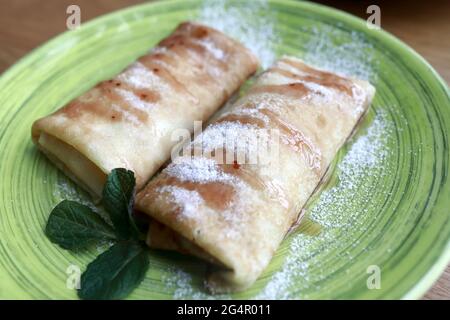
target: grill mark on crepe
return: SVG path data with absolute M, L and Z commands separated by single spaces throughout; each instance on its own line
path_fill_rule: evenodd
M 164 70 L 160 75 L 170 82 L 179 91 L 189 92 L 184 84 L 167 70 L 163 64 L 175 66 L 181 61 L 190 61 L 191 69 L 197 71 L 189 81 L 193 81 L 201 84 L 216 85 L 218 89 L 223 87 L 220 77 L 213 76 L 206 69 L 210 68 L 209 64 L 215 65 L 223 72 L 228 70 L 228 64 L 224 61 L 216 58 L 207 47 L 195 42 L 195 39 L 204 38 L 213 32 L 205 27 L 194 26 L 188 23 L 184 27 L 180 27 L 173 35 L 161 41 L 153 54 L 141 58 L 140 62 L 152 70 L 160 68 Z M 232 93 L 222 89 L 222 103 L 227 100 Z M 210 40 L 216 45 L 217 41 Z M 189 28 L 195 31 L 188 31 Z M 221 46 L 221 50 L 224 50 Z
M 234 184 L 220 181 L 214 181 L 198 182 L 186 180 L 181 181 L 178 177 L 169 175 L 163 173 L 159 178 L 156 184 L 158 186 L 176 186 L 191 191 L 196 191 L 202 198 L 207 206 L 216 210 L 224 210 L 228 208 L 232 202 L 236 194 L 236 190 Z M 289 202 L 285 193 L 281 188 L 277 187 L 276 183 L 272 181 L 265 181 L 248 168 L 243 164 L 238 164 L 236 160 L 233 164 L 218 164 L 218 169 L 221 173 L 228 174 L 237 178 L 248 185 L 257 190 L 264 191 L 267 193 L 269 199 L 278 203 L 285 208 L 289 208 Z
M 233 48 L 233 43 L 212 29 L 187 22 L 180 25 L 174 33 L 166 39 L 161 41 L 154 53 L 141 57 L 138 61 L 146 68 L 161 79 L 176 91 L 184 94 L 192 101 L 198 105 L 198 99 L 164 66 L 167 65 L 180 66 L 174 55 L 181 61 L 191 61 L 196 65 L 194 69 L 198 68 L 193 81 L 200 83 L 215 83 L 218 87 L 222 87 L 221 80 L 206 71 L 206 62 L 212 63 L 223 70 L 228 70 L 228 66 L 225 60 L 217 59 L 208 47 L 200 44 L 193 40 L 208 40 L 225 53 L 228 53 L 238 49 Z M 125 121 L 132 118 L 133 122 L 144 123 L 148 120 L 149 115 L 146 111 L 133 105 L 132 101 L 127 101 L 114 90 L 114 86 L 131 93 L 144 103 L 157 103 L 161 98 L 160 93 L 154 90 L 142 88 L 137 89 L 129 86 L 124 82 L 115 82 L 118 80 L 109 80 L 100 83 L 92 90 L 79 98 L 74 100 L 57 112 L 64 113 L 67 117 L 74 118 L 80 117 L 85 111 L 113 122 Z M 232 94 L 223 88 L 221 93 L 223 102 Z M 173 55 L 164 52 L 167 48 Z
M 217 166 L 221 173 L 235 177 L 256 190 L 263 191 L 267 193 L 269 199 L 277 203 L 286 208 L 290 207 L 290 203 L 285 192 L 275 181 L 262 179 L 248 164 L 239 162 L 236 150 L 233 150 L 233 157 L 227 156 L 228 149 L 222 148 L 217 148 L 209 152 L 203 153 L 202 150 L 190 145 L 187 151 L 191 157 L 202 157 L 216 161 L 218 161 Z M 232 159 L 233 159 L 233 163 L 226 163 Z M 220 159 L 217 158 L 219 154 Z
M 265 185 L 261 178 L 258 176 L 243 163 L 239 163 L 236 159 L 238 158 L 235 150 L 234 149 L 233 161 L 231 164 L 225 163 L 227 156 L 227 149 L 223 148 L 216 149 L 211 151 L 213 152 L 203 154 L 202 157 L 209 159 L 217 160 L 216 155 L 220 154 L 222 157 L 221 161 L 224 163 L 217 163 L 218 170 L 222 173 L 237 177 L 255 189 L 261 190 L 264 189 Z
M 265 124 L 263 120 L 255 117 L 251 115 L 244 114 L 240 114 L 230 113 L 221 117 L 215 121 L 215 123 L 230 122 L 238 122 L 242 124 L 254 125 L 260 128 L 265 128 Z
M 224 38 L 221 32 L 203 25 L 194 24 L 189 22 L 185 22 L 180 25 L 179 31 L 189 34 L 192 38 L 200 40 L 206 40 L 211 42 L 215 47 L 219 49 L 224 53 L 223 60 L 232 57 L 232 54 L 239 51 L 243 51 L 252 60 L 255 58 L 249 54 L 248 49 L 239 42 L 231 38 Z
M 180 46 L 177 46 L 170 49 L 164 48 L 166 50 L 155 50 L 155 52 L 149 56 L 142 57 L 140 62 L 155 72 L 155 69 L 165 70 L 157 75 L 164 77 L 177 91 L 187 93 L 195 103 L 199 102 L 197 98 L 193 96 L 186 87 L 173 75 L 169 71 L 164 65 L 177 66 L 178 61 L 183 61 L 186 65 L 190 65 L 190 69 L 194 71 L 192 77 L 186 81 L 189 81 L 199 83 L 201 87 L 204 83 L 209 85 L 212 83 L 217 86 L 217 90 L 220 89 L 222 96 L 222 104 L 226 101 L 231 94 L 223 86 L 219 78 L 215 77 L 205 70 L 204 59 L 200 56 L 194 55 L 184 47 Z M 157 48 L 161 49 L 162 47 Z
M 163 40 L 159 45 L 165 47 L 169 50 L 171 50 L 177 47 L 187 50 L 189 50 L 196 55 L 205 59 L 212 60 L 209 62 L 212 62 L 225 72 L 229 69 L 227 64 L 224 60 L 218 59 L 216 57 L 207 47 L 198 42 L 194 41 L 194 39 L 188 35 L 181 34 L 177 34 Z
M 319 150 L 301 131 L 284 121 L 274 112 L 266 108 L 260 108 L 258 111 L 269 119 L 269 123 L 267 126 L 263 120 L 248 114 L 244 114 L 246 115 L 230 113 L 220 118 L 215 122 L 239 122 L 243 124 L 247 124 L 254 125 L 260 128 L 275 129 L 280 130 L 281 141 L 286 145 L 296 152 L 302 154 L 307 162 L 310 168 L 314 170 L 317 174 L 320 174 L 322 157 Z M 253 104 L 250 103 L 243 106 L 245 108 L 254 108 Z
M 216 46 L 227 55 L 235 50 L 229 40 L 225 38 L 220 34 L 212 29 L 187 22 L 181 24 L 173 34 L 159 43 L 153 54 L 139 58 L 139 61 L 158 75 L 162 77 L 176 89 L 188 93 L 192 96 L 185 86 L 176 79 L 164 65 L 178 66 L 179 61 L 191 61 L 197 67 L 199 72 L 196 72 L 196 82 L 205 83 L 213 82 L 222 87 L 220 79 L 206 72 L 205 62 L 212 63 L 224 71 L 229 69 L 228 65 L 225 60 L 217 59 L 208 47 L 195 41 L 208 40 Z M 227 99 L 230 93 L 223 89 L 223 100 Z
M 217 181 L 201 182 L 203 183 L 188 181 L 182 181 L 176 177 L 167 175 L 163 173 L 157 181 L 156 186 L 174 186 L 182 188 L 190 191 L 194 191 L 198 192 L 203 199 L 206 205 L 213 209 L 222 211 L 226 209 L 231 204 L 236 192 L 234 186 L 223 182 Z
M 179 28 L 174 34 L 160 42 L 158 46 L 165 49 L 178 56 L 183 61 L 189 61 L 201 71 L 196 74 L 196 81 L 200 83 L 215 83 L 217 86 L 222 87 L 220 78 L 209 73 L 206 69 L 209 67 L 208 64 L 212 64 L 222 70 L 222 72 L 229 70 L 227 61 L 221 59 L 217 59 L 213 53 L 205 46 L 195 41 L 199 37 L 194 32 L 211 32 L 204 27 L 194 26 L 188 23 L 189 27 L 197 31 L 185 32 L 190 30 L 186 27 Z M 226 100 L 231 93 L 224 90 L 223 93 L 223 100 Z M 222 48 L 220 49 L 230 51 L 233 46 L 227 46 L 226 49 Z M 158 55 L 167 55 L 163 50 Z M 210 41 L 217 43 L 212 40 Z
M 345 93 L 352 97 L 353 97 L 353 90 L 354 86 L 352 82 L 348 79 L 344 78 L 332 73 L 315 69 L 312 68 L 299 61 L 294 61 L 290 59 L 281 59 L 280 61 L 298 70 L 299 72 L 306 73 L 306 75 L 296 74 L 288 70 L 278 67 L 272 67 L 269 71 L 278 73 L 286 77 L 293 79 L 297 79 L 318 84 L 323 86 L 332 88 Z
M 229 67 L 228 63 L 229 59 L 233 58 L 235 53 L 239 51 L 246 50 L 240 43 L 224 37 L 221 33 L 205 26 L 190 23 L 186 22 L 181 24 L 173 34 L 159 43 L 158 48 L 153 55 L 158 62 L 170 65 L 175 65 L 181 61 L 185 62 L 190 60 L 191 68 L 193 75 L 192 80 L 200 85 L 205 84 L 209 85 L 213 84 L 217 86 L 217 89 L 222 88 L 222 102 L 225 102 L 232 93 L 223 88 L 222 80 L 217 75 L 209 73 L 207 68 L 218 68 L 221 72 L 228 71 Z M 217 57 L 214 51 L 222 53 Z M 240 81 L 237 76 L 236 81 Z
M 118 122 L 123 121 L 127 118 L 125 112 L 129 112 L 129 114 L 133 114 L 138 121 L 143 122 L 147 120 L 148 116 L 146 113 L 141 110 L 130 108 L 125 103 L 118 99 L 115 101 L 111 101 L 111 97 L 105 97 L 105 96 L 93 99 L 90 97 L 93 95 L 103 95 L 102 91 L 102 90 L 98 88 L 90 91 L 81 97 L 74 100 L 56 112 L 55 114 L 63 114 L 67 117 L 72 118 L 78 118 L 86 114 L 91 114 L 111 122 Z M 119 105 L 121 108 L 114 108 L 114 105 Z M 121 110 L 122 107 L 125 110 Z M 85 98 L 88 100 L 83 100 Z
M 174 90 L 188 96 L 190 100 L 197 104 L 199 102 L 197 98 L 186 88 L 186 86 L 179 81 L 164 65 L 166 64 L 173 65 L 175 60 L 169 55 L 162 52 L 157 52 L 150 55 L 144 56 L 138 59 L 139 62 L 143 64 L 145 68 L 152 72 L 166 83 Z
M 64 115 L 69 118 L 77 118 L 81 116 L 85 112 L 90 112 L 96 114 L 101 114 L 103 117 L 105 113 L 108 112 L 106 108 L 104 108 L 103 103 L 99 100 L 91 102 L 81 102 L 79 97 L 66 105 L 62 108 L 58 110 L 53 114 L 58 115 Z M 88 92 L 82 96 L 89 96 L 92 92 Z
M 205 59 L 202 55 L 197 52 L 191 50 L 184 45 L 174 45 L 168 49 L 174 54 L 178 56 L 181 60 L 185 61 L 189 61 L 191 68 L 194 72 L 193 71 L 194 76 L 192 80 L 200 84 L 209 84 L 213 83 L 218 86 L 222 86 L 219 78 L 215 77 L 204 69 L 208 68 L 204 66 Z
M 197 38 L 204 38 L 210 35 L 215 32 L 215 30 L 202 25 L 194 24 L 188 21 L 186 22 L 181 23 L 177 29 L 176 33 L 185 33 Z
M 202 25 L 198 25 L 187 22 L 183 23 L 179 29 L 180 33 L 184 33 L 189 37 L 189 41 L 195 40 L 200 41 L 200 43 L 207 51 L 207 53 L 215 59 L 222 63 L 222 67 L 228 70 L 228 65 L 225 60 L 233 53 L 239 50 L 248 50 L 238 42 L 230 38 L 224 38 L 222 34 L 215 30 Z M 222 51 L 223 55 L 221 58 L 218 58 L 214 55 L 209 46 L 206 46 L 204 41 L 208 41 L 216 48 L 221 51 Z
M 63 108 L 56 112 L 61 113 L 71 118 L 77 118 L 87 112 L 108 120 L 114 122 L 126 121 L 130 116 L 137 121 L 141 123 L 148 121 L 149 116 L 147 112 L 136 107 L 130 102 L 125 101 L 125 99 L 116 92 L 117 87 L 131 93 L 144 102 L 149 103 L 157 103 L 161 98 L 159 92 L 150 89 L 142 88 L 133 88 L 125 82 L 111 79 L 102 82 L 97 85 L 91 90 L 68 104 Z M 114 108 L 113 105 L 117 105 L 121 108 Z
M 122 81 L 110 80 L 101 84 L 104 90 L 106 90 L 108 94 L 113 93 L 115 88 L 120 88 L 124 90 L 132 92 L 136 96 L 142 100 L 146 102 L 153 103 L 157 103 L 161 99 L 161 95 L 158 91 L 147 88 L 135 88 Z
M 155 102 L 159 101 L 160 97 L 158 93 L 154 91 L 147 89 L 137 89 L 127 86 L 123 81 L 121 86 L 114 85 L 114 82 L 104 82 L 98 85 L 98 87 L 102 92 L 105 99 L 112 104 L 120 105 L 120 109 L 118 108 L 114 109 L 117 120 L 122 120 L 126 118 L 127 114 L 132 116 L 140 122 L 144 123 L 148 120 L 149 116 L 148 112 L 137 107 L 130 101 L 126 101 L 124 97 L 117 92 L 116 88 L 119 88 L 134 95 L 138 99 L 144 102 Z
M 286 96 L 290 96 L 297 99 L 301 99 L 306 97 L 313 92 L 303 84 L 301 83 L 287 83 L 289 84 L 269 85 L 261 85 L 253 87 L 249 90 L 248 95 L 267 93 L 282 95 Z M 313 93 L 316 94 L 318 93 Z
M 272 111 L 268 109 L 260 109 L 260 112 L 268 117 L 270 121 L 276 128 L 280 130 L 281 141 L 295 151 L 303 155 L 310 168 L 314 170 L 318 174 L 320 174 L 321 166 L 321 162 L 322 158 L 320 150 L 303 134 L 303 132 L 281 119 L 277 114 Z
M 294 80 L 302 81 L 308 83 L 312 83 L 316 84 L 321 85 L 328 88 L 332 88 L 338 91 L 343 92 L 349 95 L 349 96 L 353 96 L 353 85 L 347 85 L 347 84 L 328 77 L 322 78 L 312 75 L 302 75 L 296 74 L 288 70 L 277 67 L 271 67 L 268 71 L 279 74 L 287 78 Z
M 234 160 L 233 164 L 224 164 L 218 165 L 224 173 L 229 174 L 238 178 L 243 181 L 254 189 L 267 192 L 269 199 L 278 203 L 285 208 L 289 208 L 289 202 L 285 192 L 282 188 L 277 186 L 275 182 L 271 180 L 263 179 L 253 170 L 249 166 L 245 164 L 241 164 Z

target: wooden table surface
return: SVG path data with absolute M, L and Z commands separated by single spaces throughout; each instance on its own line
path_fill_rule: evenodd
M 58 34 L 66 30 L 66 8 L 72 4 L 80 5 L 82 23 L 99 15 L 125 7 L 143 2 L 143 0 L 0 0 L 0 74 L 32 49 Z M 366 9 L 369 4 L 378 4 L 381 9 L 381 27 L 390 32 L 408 44 L 429 61 L 445 80 L 450 84 L 450 16 L 450 1 L 446 0 L 422 1 L 382 1 L 320 0 L 318 2 L 344 10 L 363 18 L 367 18 Z M 445 272 L 424 297 L 424 299 L 450 299 L 450 265 Z

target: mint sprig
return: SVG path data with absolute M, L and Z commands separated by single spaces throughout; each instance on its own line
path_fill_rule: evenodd
M 110 240 L 115 239 L 115 234 L 111 226 L 104 221 L 101 217 L 90 208 L 74 201 L 64 200 L 53 209 L 50 215 L 45 229 L 45 233 L 50 240 L 65 249 L 72 250 L 76 250 L 83 249 L 96 242 L 102 240 Z
M 118 238 L 121 239 L 128 239 L 133 231 L 131 227 L 130 220 L 134 200 L 135 188 L 135 178 L 132 172 L 125 169 L 115 169 L 107 178 L 103 192 L 103 198 L 102 202 L 105 209 L 109 214 Z
M 101 254 L 93 261 L 88 266 L 86 270 L 81 277 L 80 288 L 77 295 L 82 299 L 120 299 L 124 298 L 132 292 L 141 282 L 144 278 L 149 265 L 149 256 L 146 248 L 140 244 L 133 241 L 131 242 L 119 242 L 115 244 L 108 250 Z
M 135 219 L 132 213 L 135 195 L 135 178 L 133 172 L 122 168 L 116 168 L 110 173 L 104 186 L 102 203 L 112 222 L 112 227 L 90 208 L 77 202 L 65 200 L 58 204 L 51 212 L 44 232 L 50 240 L 65 249 L 72 250 L 85 249 L 97 241 L 112 240 L 116 243 L 90 263 L 81 277 L 78 295 L 81 299 L 119 299 L 124 298 L 130 293 L 141 283 L 149 266 L 148 250 L 143 241 L 145 238 L 143 234 L 142 221 Z

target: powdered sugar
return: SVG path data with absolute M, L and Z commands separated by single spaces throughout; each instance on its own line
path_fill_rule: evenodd
M 217 46 L 216 46 L 214 42 L 207 39 L 202 39 L 197 42 L 201 45 L 208 51 L 217 59 L 219 60 L 223 60 L 226 58 L 226 54 L 225 53 L 222 49 Z
M 53 192 L 53 196 L 56 200 L 56 204 L 64 200 L 69 200 L 76 201 L 80 203 L 88 206 L 94 209 L 95 207 L 88 195 L 83 192 L 81 192 L 78 188 L 73 185 L 75 184 L 64 177 L 62 177 L 59 180 L 58 178 L 56 187 Z
M 328 97 L 328 100 L 332 100 L 336 93 L 332 88 L 326 86 L 319 83 L 316 83 L 312 81 L 307 81 L 300 79 L 295 79 L 295 83 L 300 83 L 313 92 L 319 94 L 324 97 Z M 287 71 L 301 77 L 304 76 L 310 76 L 310 74 L 302 71 L 298 68 L 294 67 L 289 64 L 284 61 L 286 60 L 279 60 L 276 64 L 279 68 Z M 286 83 L 292 82 L 292 78 L 284 77 L 285 84 Z M 295 61 L 298 59 L 291 58 L 293 57 L 288 57 L 284 56 L 283 58 L 287 60 L 291 60 Z M 303 65 L 303 61 L 299 60 L 297 61 Z
M 141 122 L 137 116 L 131 112 L 114 103 L 111 103 L 110 107 L 112 111 L 116 112 L 117 113 L 123 115 L 123 116 L 126 120 L 127 121 L 135 125 L 139 125 L 142 123 Z
M 128 68 L 122 73 L 117 76 L 117 80 L 122 81 L 137 89 L 145 89 L 152 88 L 159 91 L 166 90 L 170 87 L 162 81 L 160 77 L 157 76 L 153 73 L 141 63 L 139 62 L 135 62 Z
M 143 101 L 140 97 L 136 96 L 133 92 L 127 90 L 114 88 L 116 89 L 113 89 L 127 102 L 133 107 L 145 112 L 148 112 L 154 105 L 150 103 Z
M 58 175 L 56 186 L 53 191 L 54 202 L 55 204 L 59 203 L 64 200 L 68 200 L 75 201 L 89 207 L 95 212 L 102 216 L 106 221 L 110 221 L 109 215 L 105 211 L 101 206 L 96 206 L 89 195 L 78 187 L 71 181 L 63 175 Z
M 168 185 L 170 186 L 163 186 L 157 189 L 156 191 L 161 194 L 166 194 L 170 197 L 168 199 L 180 207 L 182 211 L 182 215 L 179 216 L 191 219 L 195 219 L 198 215 L 199 211 L 198 209 L 200 205 L 204 203 L 203 198 L 195 191 L 186 190 L 186 189 L 175 186 Z
M 342 220 L 339 213 L 348 208 L 348 203 L 347 192 L 357 192 L 361 195 L 370 197 L 370 189 L 365 189 L 360 187 L 362 178 L 372 175 L 375 169 L 379 169 L 383 161 L 388 155 L 389 150 L 386 145 L 392 134 L 393 126 L 387 119 L 386 113 L 380 113 L 374 120 L 365 135 L 356 140 L 338 167 L 339 173 L 339 184 L 335 187 L 321 193 L 320 199 L 311 212 L 311 219 L 319 223 L 323 226 L 335 228 L 344 227 L 350 224 L 354 225 L 358 221 L 350 220 Z M 384 175 L 386 171 L 376 173 Z
M 376 61 L 373 57 L 373 45 L 366 40 L 364 35 L 356 31 L 348 33 L 341 30 L 333 26 L 325 25 L 319 27 L 315 26 L 311 27 L 303 27 L 302 31 L 310 34 L 309 39 L 304 45 L 305 49 L 305 53 L 302 58 L 306 62 L 332 72 L 346 76 L 354 77 L 365 80 L 370 80 L 372 84 L 376 83 L 377 77 L 374 68 Z M 339 43 L 335 40 L 339 38 Z
M 275 16 L 265 14 L 268 9 L 267 1 L 261 0 L 257 0 L 242 2 L 239 7 L 232 6 L 225 0 L 209 0 L 204 2 L 198 19 L 202 22 L 219 30 L 243 43 L 248 48 L 260 59 L 263 68 L 269 67 L 275 59 L 275 55 L 273 49 L 274 44 L 278 41 L 274 29 L 276 22 Z
M 182 270 L 171 267 L 168 271 L 168 275 L 163 277 L 163 282 L 165 283 L 167 290 L 173 290 L 173 299 L 194 299 L 198 300 L 213 299 L 228 299 L 232 298 L 228 295 L 212 295 L 202 291 L 197 290 L 193 278 L 189 273 Z
M 373 176 L 382 177 L 390 173 L 388 168 L 383 166 L 384 161 L 389 155 L 387 145 L 393 134 L 394 126 L 391 120 L 385 112 L 379 112 L 365 134 L 356 139 L 337 169 L 339 183 L 331 188 L 322 192 L 316 203 L 310 208 L 309 218 L 323 227 L 319 236 L 311 236 L 300 233 L 294 235 L 289 245 L 289 252 L 281 270 L 275 273 L 262 291 L 255 297 L 259 299 L 285 299 L 294 298 L 290 295 L 294 286 L 298 295 L 308 298 L 302 291 L 321 288 L 311 288 L 311 283 L 319 283 L 321 275 L 315 272 L 314 277 L 309 273 L 309 269 L 319 265 L 323 256 L 339 247 L 339 241 L 336 241 L 336 232 L 343 232 L 347 229 L 363 233 L 367 225 L 363 223 L 361 217 L 367 214 L 367 208 L 358 210 L 351 207 L 349 195 L 355 192 L 362 194 L 362 199 L 370 199 L 371 185 L 363 183 L 366 178 Z
M 204 153 L 210 154 L 214 151 L 226 148 L 228 150 L 234 150 L 235 152 L 226 155 L 225 163 L 232 164 L 235 159 L 240 163 L 256 163 L 259 159 L 256 157 L 271 139 L 269 130 L 261 129 L 255 125 L 247 124 L 243 124 L 239 122 L 230 122 L 229 121 L 212 124 L 193 142 L 194 146 L 202 146 Z
M 164 173 L 174 177 L 183 182 L 192 182 L 202 184 L 211 182 L 225 184 L 232 186 L 236 195 L 225 210 L 221 211 L 221 216 L 224 220 L 229 222 L 228 227 L 223 229 L 221 235 L 224 239 L 229 238 L 240 237 L 242 234 L 241 226 L 246 217 L 240 214 L 248 203 L 246 200 L 251 192 L 248 186 L 239 178 L 230 174 L 227 174 L 220 170 L 215 160 L 202 157 L 182 157 L 177 164 L 171 164 L 165 169 Z M 164 186 L 157 189 L 160 194 L 168 194 L 169 200 L 178 205 L 181 209 L 179 217 L 194 218 L 203 218 L 198 216 L 205 213 L 204 201 L 200 194 L 196 191 L 190 191 L 181 187 L 173 186 Z M 199 206 L 204 206 L 200 210 Z
M 270 122 L 270 118 L 266 115 L 256 108 L 247 108 L 245 109 L 241 109 L 235 110 L 234 109 L 232 113 L 227 113 L 230 114 L 241 115 L 245 115 L 253 117 L 263 121 L 267 126 Z
M 220 171 L 217 164 L 214 160 L 202 157 L 181 157 L 177 159 L 177 165 L 171 164 L 165 169 L 165 173 L 169 175 L 177 178 L 181 181 L 187 181 L 199 183 L 204 183 L 208 182 L 229 180 L 230 179 L 227 175 Z

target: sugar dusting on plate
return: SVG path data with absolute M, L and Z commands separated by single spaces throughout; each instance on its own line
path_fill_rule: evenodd
M 356 31 L 352 31 L 348 34 L 345 34 L 346 38 L 343 37 L 343 32 L 335 27 L 329 25 L 325 25 L 320 28 L 313 26 L 304 27 L 301 31 L 309 33 L 308 41 L 304 44 L 305 55 L 301 58 L 306 62 L 320 68 L 342 75 L 370 81 L 373 86 L 377 81 L 377 76 L 373 69 L 377 62 L 373 57 L 373 45 L 367 41 L 364 35 Z M 339 43 L 334 39 L 340 39 Z
M 76 201 L 89 207 L 92 209 L 96 209 L 95 205 L 89 198 L 89 197 L 82 192 L 76 187 L 74 183 L 64 176 L 58 175 L 57 183 L 56 187 L 53 191 L 53 198 L 56 200 L 55 203 L 56 204 L 64 200 Z
M 259 58 L 263 68 L 267 68 L 274 62 L 276 57 L 274 52 L 273 47 L 277 40 L 274 30 L 276 23 L 276 18 L 272 15 L 268 15 L 268 5 L 267 1 L 261 0 L 255 0 L 244 3 L 239 7 L 235 7 L 231 5 L 225 0 L 209 0 L 204 2 L 200 14 L 196 17 L 199 21 L 217 29 L 238 40 L 255 54 Z
M 176 268 L 170 267 L 166 275 L 161 278 L 167 289 L 173 291 L 173 299 L 191 299 L 200 300 L 223 299 L 221 300 L 231 299 L 231 296 L 224 294 L 214 295 L 206 293 L 204 290 L 199 290 L 197 286 L 193 285 L 193 279 L 190 273 Z
M 56 186 L 53 192 L 53 197 L 55 205 L 59 203 L 64 200 L 75 201 L 89 207 L 90 208 L 101 216 L 107 221 L 110 222 L 109 216 L 106 212 L 102 207 L 95 204 L 90 195 L 79 187 L 73 182 L 63 174 L 58 174 Z
M 368 227 L 363 223 L 361 217 L 367 213 L 368 202 L 364 203 L 360 210 L 354 210 L 349 202 L 349 194 L 356 192 L 363 195 L 363 199 L 370 199 L 371 186 L 364 183 L 365 179 L 374 175 L 380 178 L 391 173 L 383 165 L 384 161 L 389 155 L 387 144 L 393 133 L 394 125 L 392 121 L 385 112 L 380 112 L 375 117 L 365 134 L 350 142 L 351 146 L 347 153 L 336 168 L 338 180 L 337 184 L 322 192 L 314 205 L 310 208 L 309 219 L 323 227 L 319 236 L 312 236 L 301 233 L 292 236 L 287 255 L 280 270 L 275 273 L 265 287 L 255 298 L 260 299 L 285 299 L 294 298 L 290 296 L 294 285 L 298 293 L 295 298 L 304 297 L 301 290 L 309 287 L 310 283 L 317 282 L 321 279 L 310 279 L 309 269 L 320 264 L 319 260 L 324 257 L 315 255 L 318 249 L 323 252 L 332 252 L 339 246 L 336 234 L 350 229 L 362 232 Z

